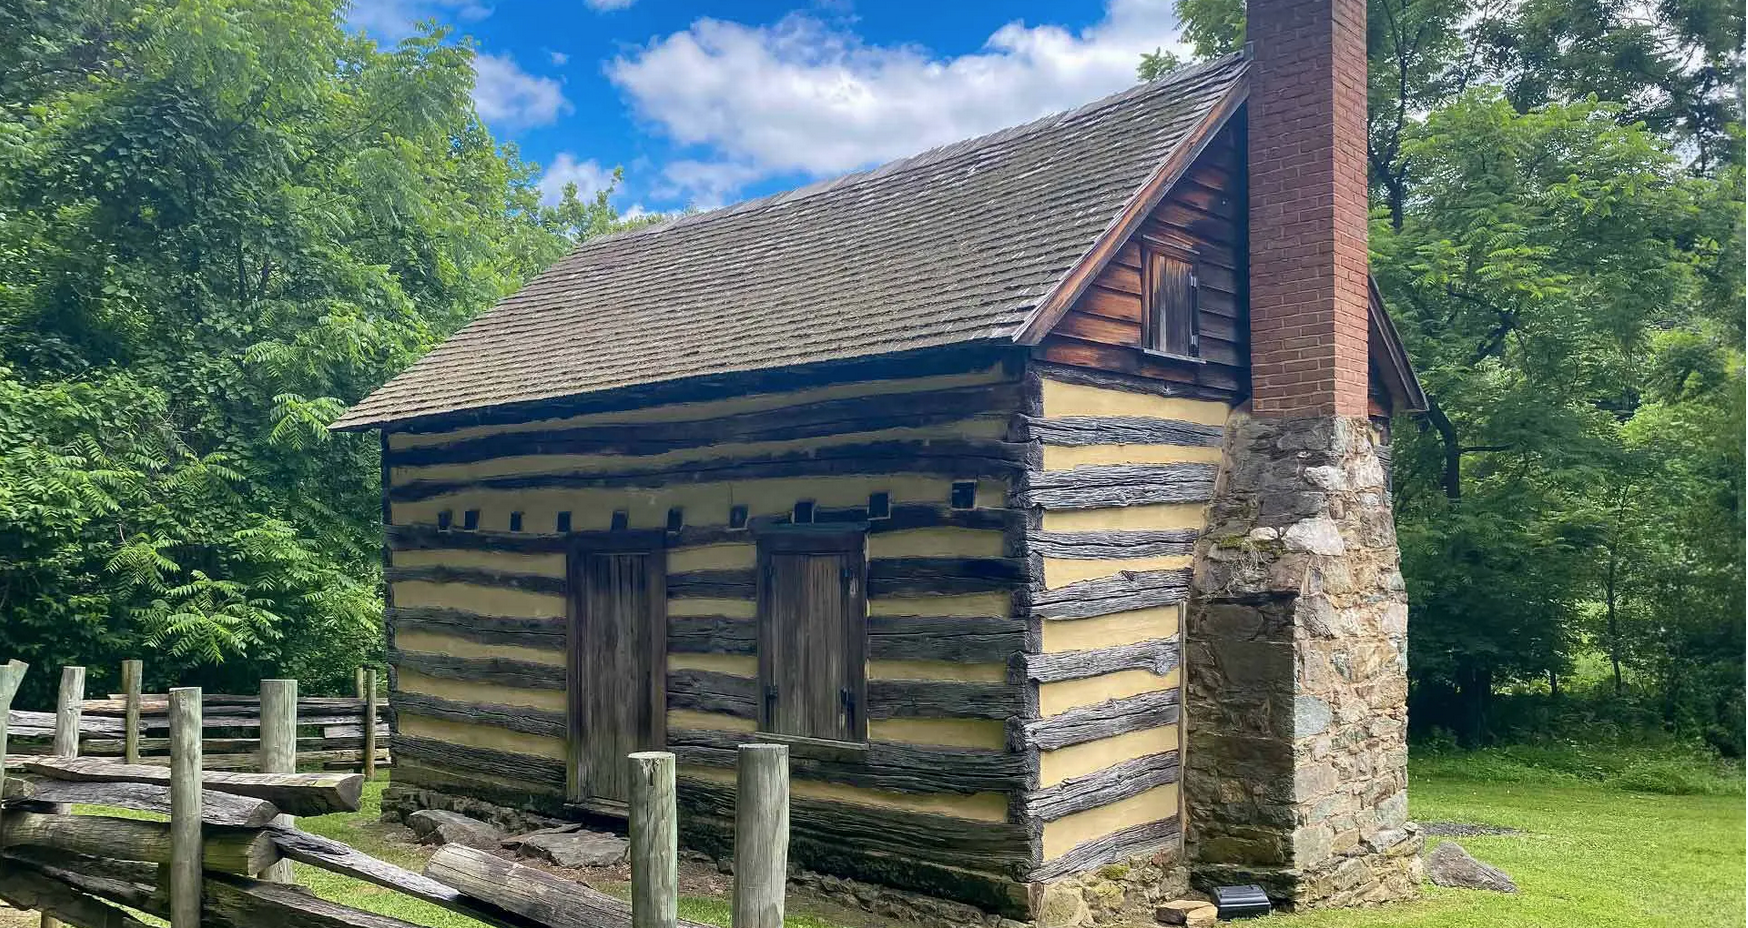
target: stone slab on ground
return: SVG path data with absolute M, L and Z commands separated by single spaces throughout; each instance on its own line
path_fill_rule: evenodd
M 559 832 L 550 831 L 522 836 L 517 850 L 521 856 L 539 858 L 561 868 L 601 867 L 615 865 L 625 860 L 628 849 L 628 840 L 618 835 L 586 831 Z
M 422 844 L 445 844 L 452 843 L 483 850 L 494 850 L 500 847 L 505 834 L 496 827 L 458 813 L 434 809 L 424 809 L 405 815 L 405 822 Z
M 1215 923 L 1218 918 L 1218 908 L 1212 904 L 1201 900 L 1184 899 L 1165 903 L 1157 907 L 1155 914 L 1156 921 L 1162 924 L 1188 926 L 1188 928 L 1204 928 Z
M 570 824 L 562 825 L 539 829 L 525 834 L 521 834 L 506 838 L 500 843 L 504 849 L 517 850 L 529 839 L 547 835 L 568 834 L 583 830 L 583 825 L 579 823 Z
M 1516 893 L 1518 888 L 1510 876 L 1500 869 L 1477 860 L 1456 842 L 1446 841 L 1437 845 L 1425 858 L 1426 875 L 1436 886 L 1479 889 L 1505 893 Z

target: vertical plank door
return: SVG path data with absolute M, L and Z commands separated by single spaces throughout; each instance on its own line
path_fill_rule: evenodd
M 760 728 L 778 734 L 843 741 L 861 741 L 865 736 L 864 695 L 865 609 L 862 603 L 863 556 L 860 551 L 804 552 L 767 550 L 760 594 L 760 670 L 764 688 Z
M 568 667 L 567 797 L 571 802 L 624 804 L 630 791 L 627 754 L 663 748 L 665 741 L 665 615 L 664 560 L 661 550 L 625 551 L 574 549 L 570 558 L 571 598 Z

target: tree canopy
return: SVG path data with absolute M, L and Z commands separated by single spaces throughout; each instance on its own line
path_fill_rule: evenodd
M 387 50 L 345 29 L 334 0 L 23 0 L 0 9 L 0 229 L 0 598 L 10 655 L 44 665 L 91 662 L 96 691 L 121 657 L 148 655 L 148 683 L 197 682 L 244 692 L 262 675 L 293 674 L 315 690 L 334 687 L 381 650 L 379 457 L 376 437 L 328 434 L 326 422 L 574 244 L 616 221 L 604 193 L 583 203 L 572 188 L 557 208 L 540 204 L 536 169 L 494 139 L 472 110 L 473 50 L 432 29 Z M 44 700 L 52 676 L 35 674 L 34 700 Z
M 1740 755 L 1743 747 L 1743 291 L 1742 8 L 1708 0 L 1663 0 L 1651 7 L 1617 0 L 1372 0 L 1368 5 L 1368 164 L 1373 206 L 1371 266 L 1433 403 L 1429 415 L 1395 429 L 1396 508 L 1411 610 L 1411 719 L 1418 731 L 1439 725 L 1474 743 L 1504 723 L 1491 704 L 1502 689 L 1541 689 L 1555 695 L 1589 655 L 1602 656 L 1605 688 L 1671 730 Z M 1237 49 L 1245 35 L 1242 0 L 1178 0 L 1187 38 L 1201 57 Z M 1145 79 L 1171 62 L 1147 55 L 1139 69 Z

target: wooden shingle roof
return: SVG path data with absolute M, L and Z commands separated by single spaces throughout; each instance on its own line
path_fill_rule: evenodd
M 1169 159 L 1204 139 L 1207 122 L 1228 112 L 1243 91 L 1246 60 L 1235 54 L 1180 71 L 1076 109 L 834 180 L 654 226 L 590 239 L 344 414 L 332 427 L 358 429 L 640 385 L 876 355 L 961 343 L 1012 341 L 1024 332 L 1034 312 L 1110 231 Z

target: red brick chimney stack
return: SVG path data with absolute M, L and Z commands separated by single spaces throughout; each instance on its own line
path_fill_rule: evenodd
M 1367 415 L 1367 213 L 1366 134 L 1367 80 L 1365 0 L 1248 0 L 1247 30 L 1253 57 L 1249 111 L 1251 321 L 1254 413 L 1265 418 L 1319 415 Z

